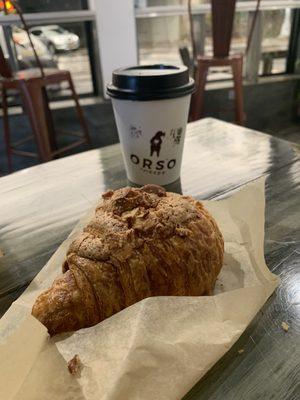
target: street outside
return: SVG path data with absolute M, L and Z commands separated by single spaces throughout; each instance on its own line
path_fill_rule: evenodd
M 139 62 L 144 65 L 149 64 L 162 63 L 160 62 L 171 64 L 182 64 L 177 46 L 170 43 L 170 47 L 141 47 L 139 50 Z M 287 53 L 288 45 L 288 38 L 286 37 L 281 38 L 267 39 L 263 41 L 262 52 L 268 54 L 279 52 L 283 52 Z M 229 79 L 231 76 L 230 67 L 218 67 L 214 68 L 211 68 L 208 76 L 208 80 L 216 80 Z M 272 74 L 284 73 L 286 69 L 286 57 L 272 58 Z M 245 54 L 245 40 L 233 40 L 231 48 L 232 53 L 241 54 Z M 211 41 L 207 41 L 205 48 L 205 55 L 212 55 L 212 45 Z M 263 69 L 263 62 L 261 58 L 259 69 L 259 75 L 262 75 Z M 191 49 L 189 49 L 190 53 L 191 55 Z
M 93 89 L 89 58 L 88 53 L 86 48 L 80 48 L 79 50 L 61 53 L 57 53 L 55 57 L 57 61 L 59 69 L 69 70 L 71 72 L 76 89 L 79 95 L 86 94 L 93 94 Z M 64 90 L 62 90 L 61 95 L 64 95 Z
M 71 71 L 77 92 L 80 95 L 93 93 L 93 88 L 90 64 L 88 53 L 86 48 L 81 48 L 77 50 L 63 53 L 58 53 L 55 55 L 59 69 L 65 69 Z M 182 64 L 179 54 L 179 51 L 174 47 L 164 48 L 140 48 L 139 53 L 140 63 L 143 64 L 161 63 L 174 64 Z M 284 49 L 287 49 L 287 40 L 282 40 L 274 39 L 264 43 L 263 48 L 263 52 L 273 52 Z M 217 80 L 228 79 L 231 75 L 228 68 L 218 68 L 212 70 L 208 77 L 208 80 Z M 272 74 L 285 73 L 286 58 L 274 58 L 273 61 Z M 244 52 L 244 46 L 233 43 L 233 51 L 239 53 Z M 208 45 L 205 50 L 207 55 L 212 52 L 212 46 Z M 262 73 L 263 63 L 261 60 L 259 71 L 260 75 Z M 66 93 L 63 88 L 59 95 L 65 95 Z
M 90 65 L 88 53 L 86 48 L 81 48 L 75 51 L 60 53 L 56 55 L 57 62 L 60 69 L 65 69 L 71 71 L 77 92 L 80 95 L 93 93 L 93 89 Z M 139 51 L 140 64 L 160 63 L 177 64 L 182 64 L 177 48 L 164 48 L 141 48 Z M 229 70 L 225 68 L 217 68 L 212 70 L 208 77 L 208 80 L 216 80 L 229 79 L 231 75 Z M 273 61 L 272 74 L 285 73 L 286 58 L 275 58 Z M 268 46 L 263 49 L 266 51 L 275 51 L 278 47 L 278 41 L 275 43 L 268 43 Z M 262 72 L 263 64 L 261 60 L 260 67 L 260 75 Z M 244 49 L 240 48 L 235 50 L 241 53 Z M 64 88 L 60 93 L 60 95 L 66 94 Z M 207 53 L 209 53 L 211 49 L 207 49 Z M 281 47 L 285 46 L 283 43 Z

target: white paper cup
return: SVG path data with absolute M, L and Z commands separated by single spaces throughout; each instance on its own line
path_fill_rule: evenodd
M 157 65 L 153 66 L 142 66 L 116 70 L 113 75 L 113 83 L 108 86 L 108 93 L 111 97 L 127 175 L 131 182 L 142 185 L 150 183 L 162 185 L 167 185 L 175 181 L 180 177 L 180 173 L 186 126 L 191 94 L 194 88 L 194 82 L 189 78 L 187 67 L 177 67 Z

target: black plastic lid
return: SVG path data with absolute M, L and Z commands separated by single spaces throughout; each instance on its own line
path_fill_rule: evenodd
M 128 67 L 115 70 L 112 75 L 112 83 L 107 86 L 107 92 L 110 97 L 120 99 L 146 101 L 163 99 L 167 99 L 184 96 L 192 93 L 195 87 L 193 79 L 189 77 L 188 69 L 184 66 L 176 66 L 159 64 L 157 65 L 149 65 Z

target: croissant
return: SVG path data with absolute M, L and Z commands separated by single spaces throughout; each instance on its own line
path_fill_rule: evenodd
M 38 297 L 32 309 L 32 314 L 46 326 L 51 335 L 92 326 L 125 308 L 147 297 L 154 296 L 195 296 L 211 294 L 223 262 L 224 244 L 222 235 L 215 221 L 201 203 L 190 197 L 167 192 L 161 187 L 154 185 L 147 185 L 141 188 L 124 188 L 114 191 L 108 191 L 102 195 L 103 199 L 96 209 L 94 217 L 69 247 L 63 267 L 63 274 L 56 279 L 51 287 Z

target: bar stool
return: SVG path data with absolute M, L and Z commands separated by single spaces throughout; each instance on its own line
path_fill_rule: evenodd
M 195 77 L 196 85 L 196 91 L 192 97 L 190 115 L 190 120 L 194 121 L 202 117 L 203 113 L 204 96 L 205 86 L 207 78 L 207 74 L 210 67 L 223 66 L 230 66 L 232 70 L 233 76 L 235 99 L 235 122 L 240 125 L 243 125 L 245 121 L 245 116 L 243 102 L 243 80 L 242 76 L 243 70 L 243 55 L 237 54 L 233 55 L 229 55 L 236 0 L 212 0 L 213 45 L 213 56 L 197 56 L 197 68 Z
M 36 60 L 37 68 L 21 71 L 14 74 L 6 60 L 0 46 L 0 67 L 2 100 L 3 114 L 4 137 L 9 173 L 12 169 L 12 154 L 38 158 L 42 162 L 49 161 L 69 150 L 86 143 L 90 146 L 91 142 L 87 125 L 73 82 L 71 75 L 69 71 L 43 68 L 34 47 L 25 21 L 18 3 L 12 2 L 18 13 L 22 21 L 27 34 Z M 58 149 L 56 142 L 56 135 L 59 131 L 55 131 L 51 114 L 46 88 L 50 85 L 62 83 L 66 81 L 71 92 L 71 96 L 74 100 L 77 114 L 82 130 L 82 134 L 75 132 L 69 132 L 67 133 L 77 137 L 79 139 L 68 145 Z M 10 89 L 16 90 L 20 93 L 24 109 L 28 115 L 33 134 L 12 144 L 9 125 L 7 96 Z M 19 146 L 32 139 L 33 137 L 37 141 L 38 154 L 18 149 Z

